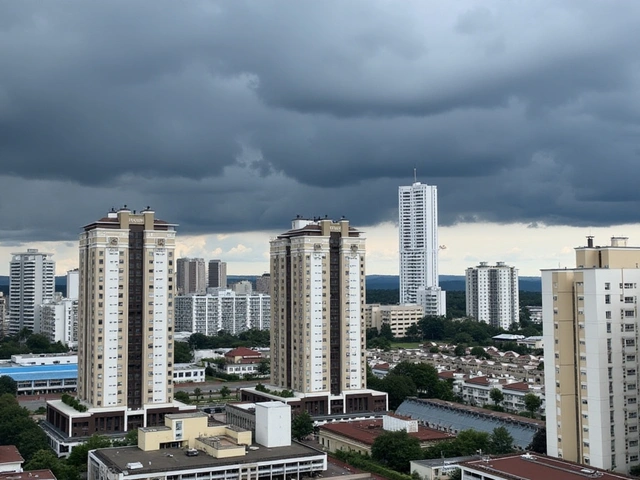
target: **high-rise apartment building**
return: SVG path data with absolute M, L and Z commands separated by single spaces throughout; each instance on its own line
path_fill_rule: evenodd
M 268 330 L 270 326 L 271 311 L 270 306 L 270 296 L 266 294 L 251 293 L 247 294 L 239 294 L 229 289 L 219 289 L 214 294 L 180 296 L 176 297 L 175 317 L 176 331 L 185 332 L 201 333 L 205 335 L 217 335 L 220 330 L 235 335 L 250 329 Z
M 55 263 L 52 259 L 52 254 L 42 253 L 35 249 L 29 249 L 25 253 L 13 253 L 10 265 L 9 325 L 10 334 L 16 334 L 25 327 L 37 333 L 36 310 L 37 306 L 53 298 L 55 289 Z
M 640 247 L 629 247 L 625 237 L 613 237 L 610 246 L 594 246 L 592 237 L 588 237 L 587 246 L 576 248 L 576 268 L 542 270 L 543 324 L 544 328 L 547 452 L 551 455 L 601 468 L 627 472 L 631 466 L 640 465 L 639 373 L 640 369 L 638 302 L 640 291 Z
M 507 265 L 503 262 L 499 262 L 495 265 L 490 265 L 486 262 L 482 262 L 477 266 L 466 269 L 466 315 L 498 328 L 507 329 L 514 323 L 519 322 L 519 299 L 518 270 L 514 267 Z
M 344 219 L 337 222 L 326 219 L 309 220 L 298 218 L 293 221 L 291 230 L 280 235 L 270 242 L 270 265 L 272 285 L 271 352 L 271 384 L 280 389 L 294 390 L 297 394 L 294 409 L 304 409 L 314 414 L 348 413 L 358 411 L 382 410 L 386 408 L 386 394 L 366 389 L 365 329 L 364 324 L 365 259 L 365 238 Z M 242 399 L 256 399 L 261 393 L 244 391 Z
M 208 274 L 208 288 L 227 288 L 227 264 L 218 259 L 214 259 L 209 261 Z
M 61 294 L 57 294 L 54 299 L 37 307 L 37 315 L 40 327 L 40 333 L 44 335 L 52 342 L 60 342 L 72 348 L 77 346 L 78 328 L 78 299 L 61 298 Z
M 271 285 L 271 278 L 269 273 L 265 273 L 261 276 L 256 278 L 256 292 L 261 293 L 270 293 Z
M 423 303 L 426 315 L 446 315 L 446 293 L 440 289 L 438 274 L 438 256 L 439 252 L 438 235 L 438 218 L 437 187 L 416 182 L 409 186 L 399 186 L 399 246 L 400 268 L 400 304 L 416 304 L 418 300 L 418 291 L 421 290 L 420 299 Z
M 177 288 L 178 294 L 202 294 L 206 292 L 207 285 L 205 261 L 201 258 L 181 258 L 177 260 Z
M 5 336 L 9 334 L 9 328 L 7 310 L 7 297 L 5 297 L 3 292 L 0 292 L 0 338 Z
M 80 238 L 78 317 L 78 399 L 83 409 L 74 409 L 62 404 L 60 400 L 48 402 L 46 431 L 59 454 L 65 454 L 78 438 L 98 433 L 119 434 L 135 428 L 162 424 L 164 415 L 186 407 L 173 401 L 173 306 L 175 290 L 174 274 L 175 225 L 157 219 L 150 208 L 138 213 L 125 207 L 85 226 Z

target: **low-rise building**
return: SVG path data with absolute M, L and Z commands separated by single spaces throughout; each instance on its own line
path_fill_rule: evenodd
M 0 473 L 0 480 L 58 480 L 50 469 L 40 469 L 36 470 L 25 471 L 17 473 Z
M 19 354 L 11 356 L 11 363 L 17 365 L 23 366 L 36 365 L 58 365 L 73 364 L 77 365 L 78 361 L 78 357 L 77 354 L 56 353 L 54 354 Z
M 77 389 L 78 369 L 77 363 L 72 364 L 53 364 L 21 366 L 17 365 L 4 366 L 0 367 L 0 376 L 8 376 L 15 380 L 17 384 L 18 394 L 41 394 L 67 392 L 75 391 Z
M 198 412 L 165 416 L 165 425 L 139 429 L 138 446 L 98 449 L 90 452 L 88 462 L 88 480 L 140 480 L 154 478 L 181 480 L 200 478 L 214 479 L 219 478 L 251 480 L 313 476 L 327 470 L 327 455 L 314 448 L 290 441 L 291 413 L 289 406 L 279 402 L 255 405 L 262 410 L 256 417 L 256 429 L 255 442 L 251 431 L 223 424 L 209 425 L 207 414 Z
M 354 451 L 364 454 L 371 454 L 371 448 L 377 437 L 386 431 L 393 431 L 406 430 L 409 435 L 419 440 L 422 448 L 425 448 L 441 441 L 446 441 L 454 439 L 455 435 L 419 425 L 417 420 L 392 414 L 387 414 L 381 419 L 373 419 L 361 421 L 328 423 L 319 427 L 319 442 L 323 447 L 332 452 L 339 450 Z
M 531 336 L 517 341 L 517 345 L 525 346 L 532 349 L 543 349 L 544 345 L 543 336 Z
M 529 479 L 562 480 L 582 480 L 587 479 L 610 480 L 627 480 L 635 477 L 619 474 L 585 465 L 574 463 L 558 458 L 535 454 L 527 453 L 523 454 L 512 454 L 498 457 L 486 456 L 479 459 L 461 463 L 460 468 L 462 472 L 462 480 L 498 480 Z
M 22 464 L 24 463 L 24 459 L 18 450 L 16 446 L 12 445 L 2 445 L 0 448 L 0 473 L 10 472 L 15 473 L 23 471 Z
M 480 458 L 479 456 L 464 456 L 460 457 L 442 458 L 410 461 L 410 473 L 417 475 L 423 480 L 443 480 L 449 478 L 453 473 L 459 469 L 459 464 L 465 462 Z
M 377 328 L 379 331 L 384 324 L 389 325 L 394 337 L 402 338 L 406 336 L 406 332 L 409 327 L 418 323 L 424 316 L 424 306 L 414 304 L 398 305 L 390 305 L 370 304 L 365 307 L 365 323 L 368 328 Z
M 205 382 L 205 368 L 200 366 L 186 363 L 178 363 L 174 364 L 173 373 L 173 383 L 200 383 Z

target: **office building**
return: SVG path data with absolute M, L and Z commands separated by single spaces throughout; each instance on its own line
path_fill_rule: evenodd
M 399 246 L 400 268 L 400 304 L 416 304 L 419 300 L 424 303 L 425 311 L 432 315 L 442 316 L 446 314 L 446 293 L 439 288 L 438 269 L 438 256 L 439 252 L 438 235 L 438 220 L 437 187 L 416 182 L 409 186 L 399 186 Z M 419 299 L 418 290 L 422 291 Z
M 298 218 L 292 222 L 292 229 L 271 240 L 270 261 L 272 287 L 271 352 L 271 384 L 277 388 L 295 391 L 297 404 L 291 408 L 303 408 L 314 414 L 350 413 L 354 411 L 372 411 L 386 408 L 386 394 L 366 389 L 364 306 L 365 276 L 365 238 L 344 219 L 337 222 L 326 219 L 309 220 Z M 247 388 L 243 393 L 243 400 L 259 401 L 261 393 Z M 276 399 L 265 395 L 265 399 Z
M 519 304 L 518 271 L 515 267 L 508 266 L 503 262 L 499 262 L 495 265 L 490 265 L 486 262 L 482 262 L 477 266 L 466 269 L 466 315 L 498 328 L 507 330 L 514 323 L 519 322 Z
M 134 428 L 162 424 L 164 415 L 187 407 L 173 401 L 173 327 L 175 225 L 157 219 L 150 208 L 138 213 L 125 207 L 85 226 L 80 238 L 78 317 L 78 395 L 80 410 L 59 400 L 48 401 L 45 430 L 59 455 L 67 454 L 72 446 L 95 433 L 118 435 Z
M 201 258 L 181 258 L 177 260 L 177 274 L 176 281 L 178 294 L 201 294 L 206 292 L 207 285 L 205 261 Z
M 265 273 L 256 279 L 256 292 L 261 293 L 265 293 L 270 294 L 271 282 L 271 278 L 269 273 Z
M 366 306 L 365 313 L 365 322 L 368 328 L 377 328 L 379 332 L 383 325 L 389 325 L 391 331 L 395 337 L 401 338 L 406 336 L 407 330 L 410 327 L 417 324 L 424 316 L 424 309 L 422 305 L 409 304 L 403 305 L 389 305 L 371 304 Z
M 10 334 L 15 334 L 25 328 L 38 333 L 36 322 L 36 306 L 53 299 L 55 288 L 55 263 L 52 259 L 52 254 L 42 253 L 35 249 L 28 249 L 25 253 L 13 253 L 10 266 L 9 323 Z
M 235 335 L 250 329 L 266 330 L 270 329 L 271 311 L 271 301 L 269 295 L 261 294 L 236 294 L 233 290 L 221 289 L 216 289 L 215 293 L 204 295 L 177 296 L 176 301 L 175 315 L 176 325 L 176 331 L 185 332 L 201 333 L 205 335 L 215 335 L 222 330 Z
M 214 259 L 209 261 L 208 274 L 208 288 L 227 288 L 227 264 L 218 259 Z
M 576 268 L 542 270 L 542 290 L 546 403 L 547 445 L 548 454 L 603 469 L 625 472 L 631 467 L 640 464 L 640 420 L 638 416 L 639 386 L 638 315 L 637 302 L 640 291 L 640 247 L 627 246 L 626 237 L 613 237 L 609 246 L 594 246 L 593 237 L 588 237 L 587 245 L 576 248 Z

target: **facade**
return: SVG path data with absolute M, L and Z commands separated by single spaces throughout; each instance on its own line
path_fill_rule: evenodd
M 209 260 L 208 275 L 208 288 L 227 288 L 227 263 L 217 259 Z
M 138 213 L 125 207 L 85 226 L 80 238 L 78 317 L 78 400 L 83 408 L 79 410 L 59 400 L 48 401 L 45 428 L 54 449 L 61 455 L 66 455 L 72 447 L 94 433 L 123 434 L 130 429 L 161 424 L 165 414 L 191 408 L 173 401 L 173 337 L 175 225 L 157 219 L 150 208 Z
M 639 352 L 637 299 L 640 294 L 640 247 L 627 246 L 627 238 L 613 237 L 609 246 L 594 246 L 592 237 L 588 237 L 588 245 L 576 248 L 576 269 L 542 270 L 542 293 L 545 357 L 545 385 L 548 396 L 546 413 L 548 454 L 601 468 L 623 472 L 640 463 L 640 420 L 638 416 L 638 403 L 640 396 L 638 389 Z
M 611 480 L 630 480 L 635 477 L 617 474 L 600 469 L 590 467 L 560 459 L 538 454 L 526 453 L 522 454 L 511 454 L 497 457 L 491 456 L 483 456 L 477 459 L 457 464 L 461 471 L 461 480 L 499 480 L 530 479 L 561 480 L 581 480 L 588 479 Z
M 185 363 L 183 364 L 174 364 L 173 379 L 173 383 L 201 383 L 205 382 L 205 368 L 200 366 Z
M 418 302 L 418 290 L 423 289 L 422 300 L 430 302 L 424 305 L 426 311 L 438 316 L 446 315 L 446 297 L 439 287 L 438 268 L 438 256 L 439 252 L 438 235 L 438 220 L 437 187 L 416 182 L 409 186 L 399 186 L 399 244 L 400 266 L 400 304 L 414 304 Z
M 12 445 L 2 445 L 0 448 L 0 473 L 19 473 L 23 471 L 22 463 L 24 463 L 24 459 L 21 455 L 16 446 Z
M 249 329 L 266 330 L 270 328 L 271 316 L 271 300 L 268 294 L 237 294 L 231 290 L 221 289 L 212 294 L 201 295 L 177 296 L 176 301 L 176 330 L 211 335 L 216 335 L 220 330 L 233 334 L 238 334 Z
M 202 294 L 206 292 L 207 284 L 205 260 L 201 258 L 181 258 L 177 260 L 177 272 L 176 281 L 178 294 Z
M 5 297 L 3 292 L 0 292 L 0 338 L 5 336 L 9 334 L 9 319 L 7 313 L 7 297 Z
M 269 273 L 265 273 L 256 279 L 256 292 L 269 294 L 271 287 L 271 278 Z
M 78 376 L 77 367 L 77 363 L 64 364 L 25 365 L 15 364 L 0 367 L 0 376 L 8 376 L 16 381 L 18 395 L 28 394 L 32 395 L 37 394 L 43 394 L 69 392 L 74 392 L 77 388 L 77 380 Z
M 228 425 L 209 425 L 207 413 L 167 415 L 164 420 L 164 425 L 152 428 L 139 428 L 138 446 L 98 449 L 90 452 L 88 462 L 88 480 L 138 480 L 154 478 L 170 478 L 176 480 L 186 480 L 195 478 L 252 480 L 282 478 L 311 478 L 327 470 L 327 454 L 311 447 L 290 441 L 291 412 L 289 406 L 276 402 L 270 402 L 255 405 L 261 412 L 256 416 L 255 439 L 251 431 Z
M 481 262 L 478 266 L 467 268 L 466 273 L 466 315 L 475 319 L 506 330 L 514 323 L 519 322 L 519 301 L 518 270 L 514 267 L 508 266 L 503 262 L 499 262 L 495 265 L 490 265 L 486 262 Z
M 26 328 L 38 334 L 36 318 L 36 312 L 37 306 L 53 299 L 55 288 L 55 263 L 52 259 L 52 254 L 38 252 L 38 249 L 28 249 L 27 252 L 13 253 L 10 265 L 9 324 L 9 334 L 17 334 L 22 328 Z
M 61 342 L 71 347 L 77 347 L 78 331 L 78 299 L 73 299 L 61 298 L 58 296 L 50 301 L 37 307 L 37 315 L 40 333 L 44 335 L 52 342 Z
M 411 326 L 417 324 L 424 316 L 424 307 L 418 304 L 398 305 L 386 305 L 372 304 L 366 306 L 366 322 L 367 328 L 375 327 L 379 330 L 385 324 L 389 325 L 394 337 L 405 337 L 407 329 Z
M 232 289 L 235 293 L 240 294 L 249 294 L 253 292 L 253 287 L 250 281 L 244 280 L 242 280 L 232 285 Z

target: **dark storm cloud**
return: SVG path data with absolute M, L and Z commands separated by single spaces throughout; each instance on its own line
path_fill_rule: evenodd
M 6 241 L 75 239 L 79 227 L 116 205 L 153 206 L 161 217 L 178 222 L 186 233 L 281 230 L 293 214 L 347 216 L 358 226 L 394 219 L 398 185 L 410 183 L 415 166 L 422 181 L 439 185 L 441 224 L 483 220 L 540 224 L 599 225 L 635 221 L 640 195 L 636 179 L 640 171 L 640 58 L 635 41 L 640 4 L 623 1 L 464 2 L 308 1 L 192 1 L 4 2 L 0 4 L 0 213 L 3 222 L 0 238 Z

